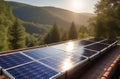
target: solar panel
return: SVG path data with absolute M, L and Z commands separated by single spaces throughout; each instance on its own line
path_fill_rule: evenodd
M 88 40 L 88 41 L 92 41 L 97 42 L 104 40 L 103 38 L 91 38 L 89 39 Z
M 14 53 L 16 54 L 11 54 L 0 56 L 0 66 L 4 67 L 2 68 L 7 68 L 15 66 L 21 64 L 31 61 L 32 61 L 32 60 L 19 53 Z
M 36 50 L 23 51 L 23 53 L 29 56 L 30 56 L 35 59 L 40 59 L 52 56 L 56 56 L 58 54 L 63 54 L 63 51 L 58 50 L 50 47 L 44 47 L 46 48 L 34 49 Z
M 67 65 L 69 67 L 70 64 L 71 68 L 73 66 L 79 62 L 80 62 L 86 59 L 85 57 L 79 56 L 75 56 L 75 54 L 73 58 L 73 56 L 68 56 L 64 58 L 53 57 L 41 60 L 39 60 L 39 61 L 48 65 L 54 68 L 60 72 L 62 72 L 66 70 L 67 69 L 65 69 Z
M 82 40 L 78 43 L 81 45 L 88 45 L 93 43 L 95 42 L 84 40 Z
M 82 48 L 84 49 L 76 49 L 73 53 L 77 55 L 82 55 L 88 57 L 89 57 L 97 53 L 97 52 L 86 49 Z
M 67 45 L 65 44 L 57 44 L 59 45 L 50 46 L 57 49 L 65 49 Z
M 85 48 L 97 51 L 99 51 L 103 50 L 103 49 L 108 47 L 108 45 L 97 43 L 94 44 L 89 46 L 86 46 Z
M 90 44 L 94 43 L 95 42 L 84 40 L 80 40 L 82 41 L 70 41 L 64 44 L 62 44 L 51 46 L 52 47 L 56 49 L 57 49 L 69 52 L 70 50 L 70 52 L 73 51 L 75 50 L 73 49 L 79 49 L 77 48 L 83 47 Z
M 57 74 L 59 73 L 55 71 L 37 62 L 33 62 L 28 64 L 27 64 L 14 68 L 7 70 L 15 79 L 48 79 Z
M 70 46 L 75 48 L 72 49 L 77 49 L 81 47 L 85 47 L 85 46 L 93 43 L 95 42 L 84 40 L 79 41 L 81 40 L 77 41 L 68 42 L 66 47 L 70 47 Z
M 99 43 L 108 44 L 112 44 L 116 42 L 117 41 L 113 40 L 108 39 Z
M 65 71 L 69 72 L 69 69 L 74 67 L 78 67 L 80 64 L 81 67 L 84 66 L 87 62 L 88 64 L 89 58 L 91 62 L 91 60 L 96 58 L 98 55 L 102 54 L 102 50 L 105 49 L 106 51 L 106 49 L 111 47 L 111 45 L 115 44 L 116 41 L 112 40 L 105 40 L 101 38 L 92 38 L 84 40 L 69 41 L 64 43 L 51 46 L 49 46 L 41 48 L 33 49 L 24 51 L 20 53 L 18 51 L 18 53 L 2 55 L 0 57 L 0 66 L 2 67 L 10 73 L 16 79 L 48 79 L 57 75 L 59 74 L 57 73 L 65 72 Z M 77 64 L 78 66 L 76 66 Z

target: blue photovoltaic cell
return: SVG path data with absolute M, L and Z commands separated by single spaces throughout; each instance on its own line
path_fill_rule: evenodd
M 82 40 L 77 44 L 82 45 L 88 45 L 93 43 L 95 42 L 84 40 Z
M 108 44 L 112 44 L 116 42 L 115 40 L 106 40 L 100 43 Z
M 31 50 L 23 52 L 23 53 L 32 57 L 33 58 L 38 59 L 48 57 L 49 55 L 40 51 L 39 49 L 34 49 L 36 50 Z
M 15 79 L 47 79 L 51 78 L 51 77 L 56 75 L 57 74 L 59 73 L 41 64 L 36 62 L 33 62 L 22 66 L 21 66 L 7 70 Z
M 76 49 L 73 53 L 73 54 L 86 56 L 89 57 L 97 53 L 97 52 L 89 50 L 82 48 L 84 49 Z
M 68 44 L 57 44 L 59 45 L 55 45 L 51 46 L 51 47 L 62 50 L 65 49 L 66 49 L 67 45 Z
M 0 56 L 0 66 L 4 67 L 2 68 L 7 68 L 15 66 L 21 64 L 31 61 L 32 61 L 32 60 L 23 55 L 19 53 L 15 53 L 17 54 L 11 54 Z
M 35 59 L 41 59 L 46 57 L 55 56 L 58 54 L 62 54 L 61 53 L 63 54 L 63 51 L 58 50 L 54 48 L 48 47 L 44 47 L 46 48 L 43 48 L 32 50 L 27 51 L 23 52 L 25 54 L 30 56 Z
M 109 46 L 107 45 L 102 44 L 98 43 L 95 43 L 95 44 L 85 47 L 85 48 L 93 50 L 100 51 Z
M 60 44 L 52 46 L 50 47 L 54 47 L 53 48 L 65 51 L 69 52 L 68 51 L 70 52 L 75 51 L 73 50 L 84 46 L 85 45 L 80 44 L 79 41 L 70 41 L 64 44 Z
M 81 40 L 77 41 L 74 41 L 68 42 L 66 47 L 70 48 L 68 47 L 70 46 L 74 48 L 72 49 L 77 49 L 81 47 L 83 47 L 90 44 L 94 43 L 95 42 L 84 40 L 79 41 Z
M 54 57 L 49 58 L 41 60 L 39 60 L 39 61 L 48 65 L 52 67 L 61 72 L 65 71 L 65 67 L 68 65 L 70 65 L 74 67 L 74 65 L 84 60 L 85 59 L 87 58 L 81 56 L 77 56 L 73 55 L 75 56 L 68 56 L 64 58 Z
M 53 56 L 57 54 L 63 54 L 65 52 L 51 47 L 46 47 L 44 48 L 40 48 L 41 51 L 48 54 Z
M 68 51 L 71 52 L 75 50 L 73 49 L 77 49 L 85 46 L 91 44 L 95 42 L 85 40 L 77 41 L 79 40 L 76 41 L 70 41 L 64 44 L 60 44 L 52 46 L 51 47 L 61 50 L 63 50 L 68 52 Z M 69 51 L 69 50 L 70 50 L 71 51 Z

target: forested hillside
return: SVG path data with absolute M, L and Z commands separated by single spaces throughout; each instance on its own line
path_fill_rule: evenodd
M 32 34 L 36 33 L 34 34 L 40 34 L 41 35 L 48 32 L 48 30 L 53 26 L 49 25 L 37 24 L 30 22 L 22 22 L 24 27 L 25 28 L 27 33 Z
M 88 25 L 88 22 L 89 18 L 93 17 L 95 15 L 88 13 L 76 13 L 66 10 L 58 8 L 52 7 L 38 7 L 25 4 L 21 3 L 13 2 L 8 2 L 8 3 L 12 8 L 14 15 L 18 17 L 19 18 L 24 21 L 36 23 L 43 24 L 51 25 L 55 22 L 60 26 L 68 28 L 70 27 L 70 24 L 73 20 L 77 26 L 84 25 Z
M 85 26 L 79 26 L 80 27 L 82 27 L 79 29 L 78 26 L 77 22 L 76 24 L 75 22 L 80 21 L 74 18 L 79 18 L 79 14 L 75 13 L 66 10 L 50 7 L 36 7 L 24 4 L 17 3 L 12 2 L 12 10 L 11 7 L 3 0 L 1 0 L 0 3 L 0 38 L 0 51 L 11 50 L 27 47 L 30 47 L 43 44 L 47 44 L 56 42 L 63 41 L 71 39 L 77 39 L 79 36 L 80 33 L 80 38 L 88 36 L 88 30 Z M 80 14 L 80 15 L 84 16 L 82 18 L 88 17 L 88 14 Z M 73 34 L 71 33 L 75 33 L 76 36 L 72 38 L 73 37 L 69 37 Z M 86 28 L 84 29 L 83 29 L 84 33 L 79 31 L 81 29 L 81 28 Z M 75 20 L 76 21 L 74 22 L 72 21 L 72 16 L 74 17 L 73 20 Z M 76 31 L 76 27 L 78 28 L 79 30 L 77 30 Z M 94 15 L 90 15 L 91 18 Z M 71 30 L 71 28 L 73 29 L 75 30 Z M 14 14 L 12 12 L 13 10 Z M 82 21 L 84 21 L 84 20 L 80 20 Z M 27 11 L 28 13 L 25 12 Z M 16 16 L 19 15 L 21 16 Z M 85 23 L 86 26 L 86 22 Z M 75 15 L 77 16 L 74 16 Z

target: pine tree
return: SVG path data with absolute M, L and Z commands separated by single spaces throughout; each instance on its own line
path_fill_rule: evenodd
M 75 22 L 72 22 L 69 32 L 69 37 L 70 41 L 72 39 L 77 39 L 77 32 L 76 27 L 74 23 Z
M 68 30 L 63 27 L 59 27 L 60 35 L 60 41 L 64 41 L 68 40 Z
M 68 40 L 68 32 L 65 30 L 63 30 L 61 34 L 61 41 L 65 41 Z
M 25 30 L 20 22 L 18 18 L 17 17 L 12 27 L 11 26 L 9 30 L 10 40 L 9 38 L 10 45 L 9 45 L 11 49 L 16 49 L 25 47 Z
M 14 19 L 14 15 L 13 17 L 12 11 L 4 0 L 0 0 L 0 51 L 8 50 L 9 49 L 8 36 L 8 28 L 12 26 Z
M 80 38 L 84 38 L 88 37 L 89 33 L 88 34 L 88 30 L 85 26 L 81 25 L 79 29 L 78 37 Z
M 120 35 L 120 30 L 119 32 L 120 28 L 120 23 L 119 25 L 120 21 L 120 0 L 100 0 L 96 5 L 96 12 L 95 10 L 96 15 L 97 15 L 93 21 L 94 31 L 95 29 L 95 35 L 98 37 L 103 37 L 107 38 L 116 39 L 117 36 Z
M 86 27 L 82 25 L 81 27 L 80 25 L 79 32 L 85 34 L 83 33 L 87 33 L 87 28 Z
M 52 28 L 48 34 L 46 36 L 44 40 L 46 44 L 47 42 L 47 44 L 52 43 L 59 42 L 60 40 L 60 36 L 58 28 L 56 23 L 55 22 Z

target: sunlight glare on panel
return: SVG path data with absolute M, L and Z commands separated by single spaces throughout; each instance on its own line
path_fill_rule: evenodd
M 69 41 L 66 47 L 66 51 L 71 52 L 74 48 L 74 43 L 70 41 L 70 43 Z
M 62 64 L 62 71 L 65 71 L 70 69 L 70 67 L 71 69 L 73 65 L 72 62 L 70 58 L 68 58 L 64 60 Z

